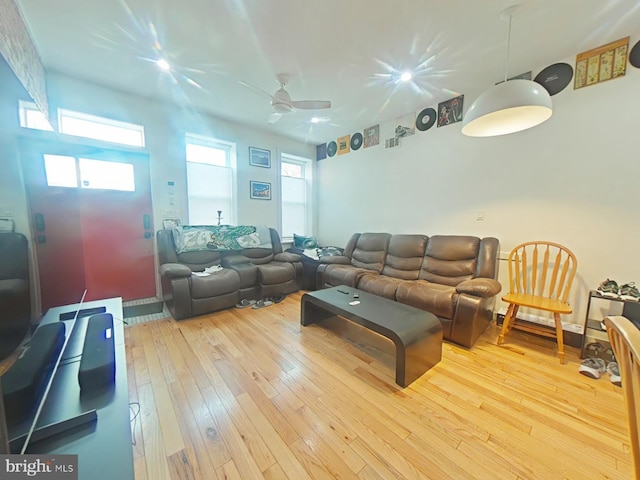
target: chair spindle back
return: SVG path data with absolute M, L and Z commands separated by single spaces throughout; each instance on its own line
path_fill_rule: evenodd
M 533 241 L 519 244 L 509 253 L 509 275 L 510 293 L 518 293 L 556 299 L 566 303 L 577 268 L 577 261 L 575 255 L 567 248 L 557 243 L 541 241 Z

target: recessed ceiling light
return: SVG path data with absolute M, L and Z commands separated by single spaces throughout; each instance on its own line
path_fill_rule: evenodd
M 412 74 L 410 71 L 406 71 L 402 73 L 400 77 L 400 80 L 404 82 L 407 82 L 412 79 Z
M 156 61 L 156 65 L 161 69 L 165 71 L 167 71 L 171 69 L 171 67 L 167 60 L 166 60 L 162 58 L 157 60 Z
M 319 123 L 320 121 L 321 120 L 317 117 L 312 117 L 311 119 L 311 123 Z

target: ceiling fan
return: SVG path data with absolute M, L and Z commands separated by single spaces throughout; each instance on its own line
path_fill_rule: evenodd
M 239 81 L 240 84 L 244 86 L 271 98 L 272 112 L 268 119 L 268 124 L 273 124 L 277 122 L 283 114 L 291 113 L 297 110 L 311 110 L 331 108 L 331 101 L 311 100 L 293 101 L 285 88 L 290 76 L 286 74 L 278 74 L 276 77 L 280 87 L 273 95 L 245 81 Z

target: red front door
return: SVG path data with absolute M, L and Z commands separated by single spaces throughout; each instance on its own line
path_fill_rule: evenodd
M 54 306 L 78 302 L 86 288 L 85 301 L 111 297 L 121 297 L 125 300 L 153 297 L 156 293 L 154 267 L 148 156 L 144 155 L 69 144 L 33 142 L 22 149 L 22 160 L 35 236 L 43 311 Z

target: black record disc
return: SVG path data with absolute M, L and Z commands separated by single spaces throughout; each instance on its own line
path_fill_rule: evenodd
M 535 77 L 534 81 L 544 87 L 548 92 L 552 96 L 560 92 L 570 83 L 573 76 L 573 69 L 568 63 L 556 63 L 545 68 Z
M 437 116 L 436 111 L 432 108 L 429 107 L 424 109 L 417 115 L 415 124 L 417 129 L 420 131 L 425 131 L 431 128 L 434 124 L 436 120 Z
M 637 68 L 640 68 L 640 41 L 638 41 L 633 47 L 630 52 L 629 55 L 629 61 L 631 65 Z
M 351 150 L 357 150 L 362 146 L 363 142 L 363 137 L 362 133 L 358 132 L 356 132 L 351 136 L 350 145 L 351 146 Z
M 332 141 L 327 143 L 327 154 L 329 157 L 333 157 L 336 154 L 337 150 L 337 145 L 335 141 Z

